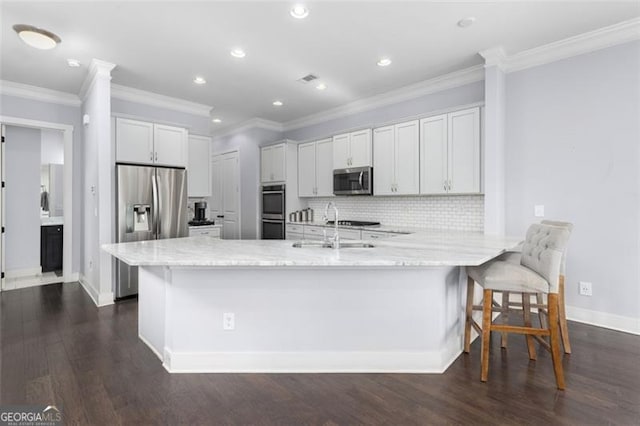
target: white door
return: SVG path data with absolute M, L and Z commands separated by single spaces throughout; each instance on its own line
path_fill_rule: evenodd
M 449 192 L 456 193 L 480 193 L 480 117 L 479 108 L 472 108 L 448 114 L 448 153 L 449 161 L 448 166 Z
M 394 126 L 395 138 L 394 158 L 395 180 L 395 187 L 394 194 L 401 195 L 419 194 L 419 121 L 412 121 Z M 378 171 L 375 167 L 374 180 Z
M 212 217 L 216 224 L 222 224 L 224 216 L 223 197 L 223 189 L 224 187 L 222 161 L 223 155 L 217 155 L 212 157 L 211 164 L 211 193 L 209 207 Z
M 273 147 L 262 147 L 261 150 L 261 182 L 264 183 L 272 182 L 273 172 L 272 165 Z
M 371 166 L 372 162 L 371 150 L 371 129 L 365 129 L 350 134 L 350 167 L 360 167 Z
M 186 129 L 182 128 L 158 124 L 154 124 L 154 163 L 161 165 L 183 167 L 187 167 L 188 163 L 187 159 L 188 153 L 188 142 Z
M 222 191 L 223 217 L 223 239 L 240 239 L 240 217 L 239 182 L 239 160 L 238 151 L 230 153 L 224 154 L 222 160 L 222 174 L 223 186 Z
M 272 147 L 271 159 L 272 177 L 272 182 L 284 182 L 286 178 L 286 144 L 279 144 Z
M 316 190 L 316 145 L 315 141 L 310 143 L 300 144 L 298 147 L 298 195 L 301 197 L 310 197 L 315 196 Z
M 154 136 L 153 123 L 132 120 L 121 118 L 116 118 L 116 158 L 117 162 L 122 162 L 146 164 L 152 164 L 154 161 Z
M 333 169 L 343 169 L 349 167 L 349 148 L 350 134 L 341 134 L 333 137 Z
M 188 179 L 188 197 L 207 197 L 211 195 L 211 177 L 210 173 L 211 165 L 210 147 L 211 139 L 208 137 L 190 135 L 188 144 L 189 148 L 187 173 Z
M 447 192 L 447 114 L 435 116 L 420 120 L 420 193 L 425 194 L 442 194 Z
M 394 126 L 388 126 L 374 129 L 373 136 L 373 167 L 374 171 L 373 178 L 374 178 L 373 187 L 375 195 L 395 195 L 395 175 L 394 171 L 395 165 L 395 149 L 394 151 L 395 141 Z
M 315 152 L 316 160 L 316 195 L 324 197 L 333 195 L 333 140 L 330 138 L 322 140 L 316 142 L 316 148 Z
M 0 191 L 0 224 L 1 228 L 0 245 L 0 270 L 1 274 L 0 285 L 0 292 L 5 288 L 5 212 L 5 178 L 6 180 L 5 171 L 5 125 L 0 125 L 0 133 L 1 137 L 0 150 L 0 177 L 2 184 Z

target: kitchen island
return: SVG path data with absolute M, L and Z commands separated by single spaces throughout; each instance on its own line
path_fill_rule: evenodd
M 465 266 L 480 265 L 520 243 L 518 239 L 449 231 L 423 231 L 375 242 L 374 248 L 350 248 L 292 247 L 292 241 L 256 240 L 220 240 L 196 237 L 106 245 L 102 248 L 127 264 L 139 267 L 139 336 L 157 355 L 169 372 L 397 372 L 442 373 L 461 351 L 464 325 Z

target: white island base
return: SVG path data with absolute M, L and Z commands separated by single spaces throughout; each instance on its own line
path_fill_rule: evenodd
M 159 356 L 168 372 L 384 372 L 443 373 L 461 352 L 464 317 L 465 267 L 455 266 L 412 267 L 249 267 L 245 268 L 140 266 L 139 271 L 139 337 Z M 234 313 L 235 329 L 223 330 L 223 313 Z

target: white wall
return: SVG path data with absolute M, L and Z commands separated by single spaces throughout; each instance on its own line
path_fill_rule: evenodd
M 10 126 L 6 127 L 5 159 L 6 171 L 6 204 L 5 208 L 6 218 L 6 243 L 5 248 L 6 272 L 10 275 L 14 272 L 40 268 L 40 174 L 41 142 L 40 130 Z
M 213 155 L 239 149 L 241 197 L 241 239 L 256 239 L 258 231 L 257 223 L 259 211 L 259 205 L 258 200 L 260 184 L 260 147 L 269 143 L 282 139 L 282 134 L 276 131 L 255 128 L 213 139 L 212 150 Z
M 633 42 L 506 75 L 506 212 L 507 234 L 523 235 L 528 225 L 538 219 L 533 216 L 535 203 L 545 205 L 546 218 L 571 221 L 575 226 L 568 250 L 567 275 L 567 306 L 639 319 L 640 312 L 640 42 Z M 578 295 L 578 281 L 593 282 L 593 297 Z
M 64 164 L 64 135 L 62 131 L 43 129 L 41 131 L 41 142 L 42 146 L 41 155 L 41 164 Z
M 85 254 L 81 246 L 82 206 L 84 202 L 82 194 L 83 135 L 81 122 L 82 118 L 80 107 L 68 106 L 4 95 L 0 95 L 0 107 L 1 115 L 11 117 L 50 122 L 73 126 L 73 165 L 74 169 L 73 184 L 73 215 L 74 219 L 72 233 L 73 246 L 72 261 L 72 273 L 77 273 L 80 269 L 81 260 Z

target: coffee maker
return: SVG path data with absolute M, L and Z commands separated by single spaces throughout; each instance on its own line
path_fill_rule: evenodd
M 214 221 L 207 220 L 207 203 L 204 201 L 194 203 L 194 218 L 189 223 L 190 226 L 206 225 L 210 225 L 214 224 Z

